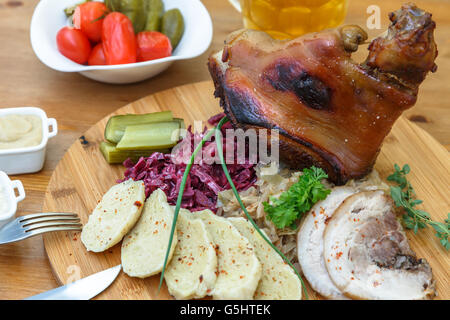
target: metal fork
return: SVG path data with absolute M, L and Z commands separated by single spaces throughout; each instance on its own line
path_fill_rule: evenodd
M 49 232 L 60 231 L 81 231 L 82 224 L 81 224 L 77 214 L 71 213 L 38 213 L 19 217 L 0 228 L 0 244 L 5 244 L 26 239 L 30 237 Z

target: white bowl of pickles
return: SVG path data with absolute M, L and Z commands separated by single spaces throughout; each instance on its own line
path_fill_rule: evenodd
M 208 12 L 200 0 L 162 0 L 164 12 L 177 8 L 181 13 L 183 20 L 183 29 L 181 37 L 174 47 L 172 55 L 159 59 L 134 63 L 107 65 L 88 65 L 76 63 L 65 56 L 59 51 L 56 39 L 59 30 L 71 24 L 70 18 L 66 16 L 65 10 L 80 3 L 80 0 L 41 0 L 36 7 L 31 21 L 30 32 L 31 43 L 35 53 L 42 63 L 55 70 L 65 72 L 78 72 L 91 79 L 102 82 L 116 84 L 122 84 L 138 82 L 152 77 L 167 69 L 172 63 L 178 60 L 192 59 L 202 54 L 209 48 L 212 38 L 213 31 L 211 18 Z

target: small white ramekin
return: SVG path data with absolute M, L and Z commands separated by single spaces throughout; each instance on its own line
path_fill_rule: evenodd
M 21 181 L 17 180 L 11 181 L 6 173 L 0 170 L 0 187 L 2 188 L 1 192 L 5 193 L 7 200 L 8 206 L 8 210 L 5 212 L 0 212 L 0 229 L 4 225 L 12 220 L 15 216 L 17 209 L 17 203 L 21 201 L 25 198 L 25 192 Z M 18 195 L 17 196 L 15 190 L 17 190 Z
M 17 174 L 21 174 L 38 172 L 43 168 L 48 140 L 56 135 L 58 130 L 56 120 L 52 118 L 47 118 L 46 114 L 42 109 L 34 107 L 22 107 L 18 108 L 12 108 L 0 109 L 0 117 L 2 116 L 14 114 L 19 115 L 36 115 L 42 120 L 42 140 L 40 144 L 36 146 L 13 149 L 0 150 L 0 170 L 10 175 Z

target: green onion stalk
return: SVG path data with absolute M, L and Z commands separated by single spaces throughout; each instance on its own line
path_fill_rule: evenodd
M 308 299 L 308 294 L 302 278 L 296 269 L 286 256 L 271 242 L 258 226 L 252 218 L 245 207 L 235 186 L 228 171 L 224 158 L 222 142 L 222 135 L 221 128 L 228 121 L 228 117 L 223 117 L 216 127 L 208 132 L 203 138 L 199 144 L 195 149 L 187 165 L 181 182 L 173 219 L 172 227 L 161 276 L 158 291 L 161 288 L 170 250 L 172 244 L 177 220 L 180 209 L 185 186 L 188 176 L 196 155 L 202 148 L 206 141 L 210 139 L 213 133 L 215 134 L 215 141 L 219 158 L 221 162 L 221 166 L 235 196 L 241 208 L 250 222 L 260 235 L 282 258 L 294 271 L 301 283 L 306 299 Z

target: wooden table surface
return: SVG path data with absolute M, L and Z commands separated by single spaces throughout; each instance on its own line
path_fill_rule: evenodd
M 227 34 L 242 27 L 241 16 L 224 0 L 202 0 L 211 14 L 214 25 L 214 35 L 211 47 L 204 55 L 189 61 L 177 62 L 165 72 L 155 78 L 137 84 L 117 86 L 98 83 L 90 80 L 78 74 L 62 73 L 49 69 L 40 62 L 33 53 L 29 39 L 29 27 L 33 11 L 38 0 L 0 0 L 0 107 L 38 106 L 44 109 L 49 116 L 57 119 L 59 127 L 59 134 L 49 142 L 45 167 L 40 173 L 15 177 L 23 182 L 28 197 L 18 205 L 18 214 L 22 215 L 41 211 L 44 194 L 53 170 L 70 145 L 90 127 L 102 118 L 120 107 L 152 93 L 183 84 L 210 79 L 206 64 L 208 53 L 220 49 Z M 439 48 L 438 73 L 429 76 L 421 88 L 417 106 L 406 112 L 406 116 L 428 132 L 450 151 L 450 37 L 450 0 L 424 0 L 416 2 L 420 7 L 432 12 L 437 25 L 436 40 Z M 54 278 L 43 247 L 42 237 L 38 236 L 21 242 L 0 247 L 0 299 L 19 299 L 51 289 L 59 285 Z M 375 36 L 385 30 L 388 24 L 387 13 L 398 8 L 405 1 L 393 0 L 388 1 L 350 0 L 349 13 L 346 22 L 365 26 L 368 15 L 366 11 L 368 6 L 376 3 L 380 4 L 382 15 L 382 30 L 370 30 L 370 36 Z M 367 52 L 363 49 L 357 55 L 359 60 Z

